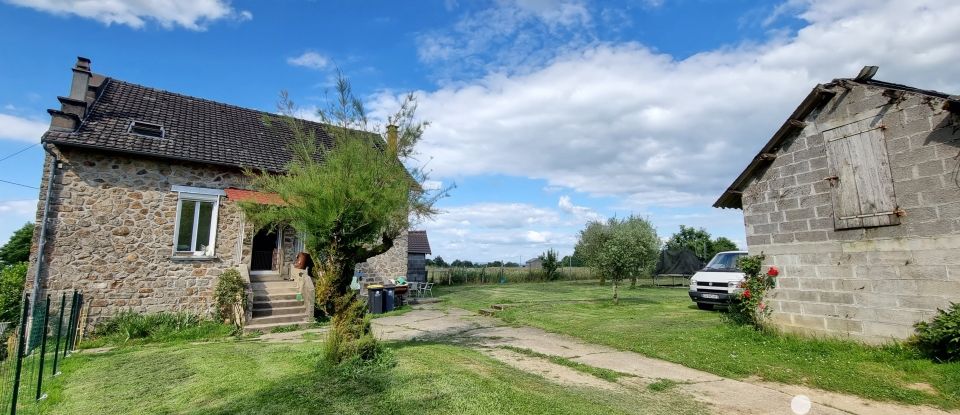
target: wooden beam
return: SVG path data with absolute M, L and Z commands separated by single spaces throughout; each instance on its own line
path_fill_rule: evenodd
M 762 153 L 757 157 L 761 160 L 771 161 L 776 159 L 778 154 L 774 153 Z

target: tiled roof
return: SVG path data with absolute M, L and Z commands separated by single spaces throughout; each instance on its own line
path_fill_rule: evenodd
M 432 254 L 426 232 L 422 230 L 412 230 L 408 232 L 408 253 L 428 254 Z
M 294 139 L 291 130 L 277 115 L 194 97 L 183 95 L 108 78 L 78 129 L 73 132 L 49 131 L 43 135 L 43 141 L 60 145 L 80 146 L 112 151 L 236 167 L 245 167 L 280 172 L 292 158 L 286 146 Z M 137 135 L 128 131 L 133 120 L 160 125 L 164 128 L 164 138 Z M 329 148 L 334 140 L 323 130 L 321 124 L 304 120 L 304 125 L 314 131 L 319 141 Z

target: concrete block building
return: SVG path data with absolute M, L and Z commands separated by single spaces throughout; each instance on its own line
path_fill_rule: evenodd
M 913 324 L 960 300 L 960 117 L 960 96 L 873 80 L 877 67 L 866 67 L 856 78 L 835 80 L 815 87 L 713 206 L 742 209 L 750 254 L 764 254 L 768 265 L 777 265 L 782 271 L 770 299 L 774 323 L 782 329 L 808 334 L 847 337 L 873 343 L 906 338 L 914 332 Z

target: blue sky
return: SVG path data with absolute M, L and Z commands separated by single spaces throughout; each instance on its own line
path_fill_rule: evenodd
M 713 209 L 711 204 L 814 84 L 853 75 L 865 64 L 880 65 L 879 79 L 960 93 L 960 41 L 960 3 L 952 1 L 796 0 L 764 2 L 740 0 L 634 0 L 594 2 L 586 0 L 397 1 L 283 1 L 169 0 L 164 7 L 150 1 L 0 0 L 0 80 L 0 158 L 27 147 L 27 151 L 0 162 L 0 180 L 36 187 L 40 181 L 42 150 L 34 145 L 50 120 L 46 113 L 69 88 L 71 66 L 78 55 L 90 57 L 95 72 L 141 84 L 258 109 L 273 110 L 279 91 L 288 90 L 307 118 L 322 101 L 338 66 L 377 117 L 391 112 L 402 92 L 417 91 L 422 117 L 433 122 L 422 143 L 418 162 L 433 170 L 433 179 L 458 188 L 439 204 L 444 213 L 418 226 L 428 229 L 436 256 L 481 260 L 525 260 L 551 247 L 569 253 L 585 220 L 634 214 L 650 218 L 664 239 L 686 223 L 744 243 L 741 212 Z M 35 215 L 37 189 L 0 182 L 0 241 Z

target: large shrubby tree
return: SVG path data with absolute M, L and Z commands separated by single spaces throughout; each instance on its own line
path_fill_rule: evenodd
M 718 252 L 734 250 L 738 249 L 737 245 L 726 237 L 718 237 L 713 240 L 710 233 L 702 228 L 697 228 L 680 225 L 680 230 L 671 236 L 666 242 L 664 248 L 669 250 L 682 249 L 688 249 L 693 252 L 701 261 L 706 262 L 713 258 Z
M 595 221 L 589 223 L 581 233 L 577 249 L 584 257 L 588 265 L 594 268 L 601 275 L 611 280 L 613 284 L 613 300 L 616 305 L 619 299 L 619 285 L 624 278 L 631 278 L 631 286 L 635 286 L 637 277 L 650 272 L 657 259 L 660 248 L 660 241 L 655 229 L 648 220 L 632 215 L 623 219 L 611 218 L 604 222 Z
M 372 336 L 364 302 L 349 288 L 356 265 L 387 251 L 413 220 L 434 214 L 433 203 L 447 191 L 425 193 L 421 184 L 427 177 L 422 170 L 406 168 L 403 162 L 411 158 L 427 123 L 415 120 L 416 102 L 414 95 L 408 95 L 397 112 L 388 118 L 387 132 L 370 125 L 363 104 L 353 93 L 349 82 L 339 74 L 336 85 L 336 97 L 318 112 L 327 132 L 333 139 L 333 145 L 328 147 L 318 141 L 313 129 L 294 117 L 295 107 L 283 93 L 281 101 L 281 117 L 273 120 L 274 128 L 291 130 L 295 139 L 290 147 L 293 157 L 284 174 L 247 171 L 253 189 L 278 195 L 284 203 L 272 205 L 246 203 L 240 204 L 248 218 L 257 226 L 283 226 L 289 224 L 304 236 L 304 248 L 318 263 L 316 299 L 318 308 L 333 317 L 326 358 L 335 364 L 357 356 L 370 359 L 378 349 Z M 388 139 L 395 127 L 396 140 Z
M 0 266 L 8 265 L 28 261 L 33 233 L 34 227 L 34 223 L 27 223 L 14 233 L 6 244 L 0 247 Z

